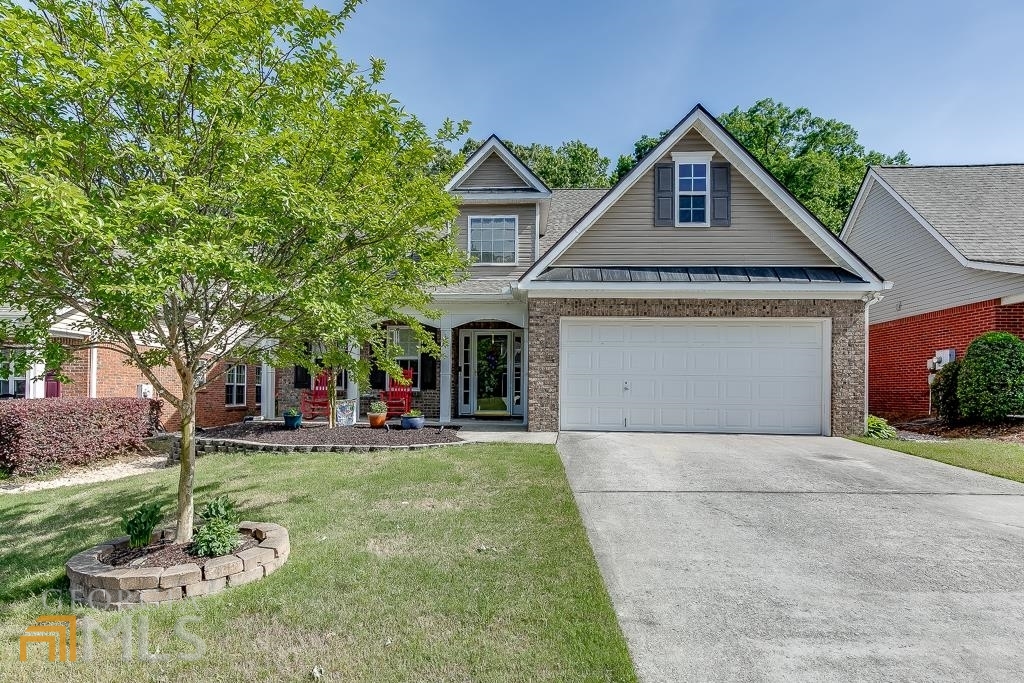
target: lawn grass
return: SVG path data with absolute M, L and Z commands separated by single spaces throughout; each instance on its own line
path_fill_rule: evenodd
M 225 493 L 236 501 L 247 518 L 277 522 L 289 528 L 292 544 L 290 560 L 271 577 L 209 597 L 120 614 L 75 607 L 73 612 L 109 631 L 130 617 L 137 632 L 142 621 L 148 621 L 150 653 L 194 653 L 193 645 L 172 635 L 178 617 L 195 617 L 184 629 L 206 641 L 206 653 L 196 661 L 124 662 L 121 642 L 93 640 L 92 659 L 85 661 L 81 634 L 77 663 L 47 663 L 41 647 L 24 663 L 18 661 L 18 638 L 37 615 L 56 612 L 58 606 L 43 607 L 42 590 L 67 587 L 63 564 L 73 553 L 119 534 L 118 521 L 123 509 L 155 498 L 171 510 L 178 471 L 167 470 L 112 482 L 0 497 L 0 680 L 102 682 L 148 680 L 227 681 L 312 680 L 315 666 L 325 681 L 634 681 L 636 676 L 557 455 L 552 446 L 491 444 L 395 453 L 211 455 L 198 461 L 197 502 Z
M 983 439 L 959 439 L 942 442 L 885 440 L 862 437 L 852 437 L 860 442 L 930 459 L 1024 483 L 1024 445 L 1008 442 Z

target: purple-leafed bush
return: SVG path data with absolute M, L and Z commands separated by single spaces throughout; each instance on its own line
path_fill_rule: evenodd
M 133 398 L 49 398 L 41 399 L 0 401 L 0 470 L 13 475 L 27 475 L 46 470 L 90 463 L 143 446 L 143 439 L 152 433 L 159 420 L 161 401 Z

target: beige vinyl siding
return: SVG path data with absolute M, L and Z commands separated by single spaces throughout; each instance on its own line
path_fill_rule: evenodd
M 828 266 L 834 263 L 733 166 L 731 172 L 731 223 L 730 227 L 688 228 L 654 227 L 653 202 L 653 169 L 646 173 L 557 260 L 557 265 L 741 265 Z M 713 147 L 696 131 L 691 131 L 671 150 L 676 152 L 710 151 Z M 727 161 L 716 153 L 712 161 Z M 671 155 L 667 154 L 661 161 L 671 162 Z
M 869 193 L 848 233 L 847 244 L 885 279 L 894 283 L 893 288 L 884 293 L 884 298 L 868 308 L 871 324 L 1011 295 L 1024 293 L 1024 275 L 979 270 L 962 266 L 887 190 L 876 184 Z
M 457 231 L 457 244 L 464 250 L 468 250 L 467 234 L 469 216 L 478 216 L 513 215 L 517 217 L 518 239 L 518 261 L 517 265 L 487 266 L 472 266 L 469 277 L 500 277 L 508 275 L 520 276 L 534 261 L 534 228 L 536 221 L 536 203 L 525 204 L 462 204 L 456 223 Z
M 457 189 L 474 188 L 526 188 L 531 186 L 511 169 L 501 157 L 492 152 L 473 172 L 460 183 Z

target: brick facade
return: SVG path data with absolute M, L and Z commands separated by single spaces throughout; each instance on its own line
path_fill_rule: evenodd
M 962 357 L 971 341 L 981 334 L 990 331 L 1009 331 L 1019 336 L 1024 335 L 1024 303 L 1002 306 L 999 298 L 871 325 L 869 333 L 869 407 L 872 413 L 893 417 L 914 417 L 929 414 L 929 389 L 927 363 L 939 349 L 955 348 L 958 357 Z
M 699 317 L 712 318 L 799 317 L 832 318 L 832 385 L 831 408 L 832 434 L 839 435 L 863 432 L 865 416 L 865 304 L 856 300 L 733 300 L 633 299 L 529 299 L 529 392 L 528 417 L 530 431 L 554 431 L 559 429 L 559 334 L 561 317 Z

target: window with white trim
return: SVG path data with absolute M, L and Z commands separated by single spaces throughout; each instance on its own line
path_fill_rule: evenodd
M 26 398 L 27 378 L 25 374 L 18 374 L 15 370 L 14 363 L 11 361 L 12 353 L 9 349 L 0 349 L 0 364 L 4 365 L 8 375 L 7 378 L 0 378 L 0 398 Z
M 674 177 L 676 198 L 675 204 L 676 212 L 675 218 L 677 227 L 695 226 L 704 227 L 709 226 L 709 204 L 710 164 L 713 152 L 707 153 L 673 153 L 672 158 L 675 165 Z
M 246 374 L 247 366 L 243 364 L 233 364 L 229 365 L 225 373 L 225 405 L 228 407 L 245 406 L 246 402 Z
M 517 216 L 469 216 L 468 221 L 468 250 L 476 265 L 515 265 L 517 261 Z
M 262 405 L 263 365 L 258 363 L 255 367 L 255 377 L 254 381 L 255 399 L 255 405 L 260 406 Z
M 391 341 L 396 347 L 396 361 L 403 370 L 412 369 L 411 387 L 413 391 L 420 391 L 420 352 L 419 343 L 410 327 L 390 327 Z M 389 375 L 388 380 L 389 388 L 392 380 Z

